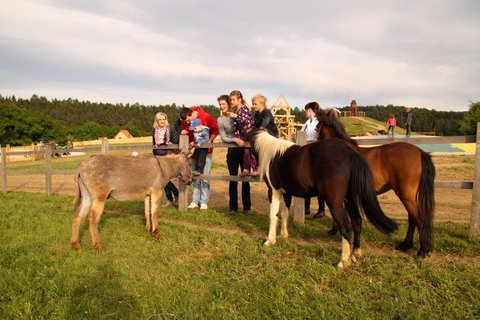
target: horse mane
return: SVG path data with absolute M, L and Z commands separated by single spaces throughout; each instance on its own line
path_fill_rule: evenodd
M 317 130 L 319 134 L 319 140 L 320 138 L 320 132 L 323 127 L 328 127 L 333 135 L 340 139 L 347 141 L 355 145 L 358 145 L 358 142 L 351 138 L 339 120 L 335 112 L 335 110 L 330 108 L 331 109 L 320 109 L 316 112 L 316 116 L 319 122 L 317 126 Z
M 285 151 L 295 144 L 293 142 L 273 137 L 273 136 L 268 133 L 264 130 L 255 130 L 252 134 L 250 140 L 252 142 L 252 146 L 259 156 L 259 176 L 262 178 L 267 171 L 270 163 L 275 157 L 283 155 Z

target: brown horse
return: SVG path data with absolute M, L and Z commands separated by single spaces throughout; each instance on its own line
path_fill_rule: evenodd
M 105 201 L 110 197 L 121 201 L 138 200 L 144 200 L 145 204 L 146 230 L 158 239 L 160 235 L 158 229 L 158 208 L 165 185 L 174 177 L 179 177 L 185 184 L 190 184 L 192 180 L 191 166 L 189 160 L 185 154 L 156 157 L 152 155 L 128 156 L 98 155 L 94 156 L 80 164 L 76 178 L 77 186 L 77 191 L 74 203 L 75 211 L 72 224 L 71 246 L 75 249 L 80 249 L 79 236 L 79 227 L 85 216 L 89 213 L 89 226 L 93 247 L 98 250 L 103 250 L 104 247 L 100 240 L 98 232 L 98 225 L 105 206 Z
M 433 248 L 434 189 L 435 168 L 430 155 L 414 145 L 404 142 L 397 142 L 374 147 L 359 147 L 356 141 L 350 138 L 346 131 L 334 113 L 330 111 L 319 110 L 316 115 L 319 122 L 317 126 L 318 140 L 333 138 L 339 138 L 350 143 L 367 161 L 371 165 L 377 195 L 392 189 L 402 202 L 408 213 L 408 228 L 405 240 L 396 247 L 403 251 L 413 248 L 413 237 L 417 226 L 419 231 L 420 247 L 417 255 L 423 259 Z
M 282 225 L 281 236 L 288 238 L 287 224 L 289 211 L 281 207 L 282 194 L 305 198 L 319 195 L 323 196 L 335 221 L 338 225 L 342 236 L 342 252 L 338 267 L 345 267 L 361 255 L 360 243 L 361 219 L 358 207 L 362 207 L 368 219 L 376 228 L 385 233 L 392 233 L 397 227 L 396 223 L 384 215 L 376 197 L 372 176 L 368 163 L 345 141 L 338 139 L 330 139 L 313 143 L 303 146 L 298 146 L 291 142 L 273 137 L 264 130 L 258 130 L 251 133 L 250 141 L 253 149 L 258 153 L 260 166 L 260 176 L 264 178 L 268 185 L 272 190 L 272 199 L 270 207 L 270 226 L 266 245 L 276 244 L 277 213 L 281 211 Z M 353 254 L 350 248 L 351 229 L 354 233 Z

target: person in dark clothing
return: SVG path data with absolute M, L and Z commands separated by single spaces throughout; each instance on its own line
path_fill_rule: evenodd
M 168 150 L 164 149 L 157 149 L 161 146 L 173 143 L 178 143 L 179 138 L 178 131 L 168 126 L 168 118 L 166 114 L 162 112 L 158 112 L 155 117 L 152 130 L 153 150 L 153 154 L 157 156 L 162 156 L 166 155 Z M 165 187 L 164 190 L 166 197 L 172 204 L 177 205 L 179 193 L 177 187 L 170 180 Z
M 237 143 L 237 141 L 241 141 L 238 136 L 233 119 L 230 115 L 232 114 L 230 103 L 229 104 L 230 99 L 228 95 L 223 95 L 217 98 L 221 112 L 221 116 L 216 120 L 219 128 L 219 133 L 223 142 L 228 143 Z M 230 176 L 237 176 L 239 172 L 243 172 L 244 148 L 239 146 L 228 148 L 226 159 L 229 173 Z M 238 211 L 238 181 L 229 181 L 229 210 L 230 214 L 236 214 Z M 252 214 L 251 207 L 250 185 L 249 182 L 242 182 L 241 189 L 241 194 L 243 209 L 245 214 Z
M 406 108 L 405 123 L 406 131 L 406 135 L 408 138 L 411 134 L 411 127 L 413 118 L 413 114 L 410 108 Z
M 278 138 L 279 134 L 277 126 L 276 126 L 272 112 L 267 107 L 267 99 L 263 95 L 257 94 L 252 98 L 252 102 L 253 106 L 256 111 L 254 115 L 254 120 L 255 128 L 264 128 L 269 133 L 273 136 Z

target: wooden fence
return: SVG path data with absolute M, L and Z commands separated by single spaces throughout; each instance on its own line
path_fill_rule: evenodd
M 470 238 L 480 237 L 480 140 L 475 139 L 480 136 L 480 123 L 477 123 L 477 136 L 422 137 L 393 139 L 377 138 L 357 139 L 358 145 L 379 145 L 393 142 L 402 141 L 417 144 L 469 143 L 476 143 L 476 151 L 474 181 L 435 181 L 435 188 L 464 189 L 473 189 L 471 213 Z M 8 156 L 31 154 L 31 155 L 40 154 L 45 157 L 45 170 L 7 170 L 7 153 L 6 148 L 1 148 L 1 170 L 2 192 L 7 193 L 7 175 L 26 174 L 45 174 L 46 194 L 51 196 L 52 190 L 52 175 L 57 174 L 75 175 L 76 170 L 53 170 L 51 161 L 53 149 L 51 145 L 46 145 L 44 150 L 40 151 L 20 151 L 8 152 Z M 103 139 L 101 146 L 69 149 L 72 153 L 73 151 L 100 152 L 106 155 L 110 150 L 152 150 L 152 144 L 122 145 L 109 146 L 109 139 Z M 207 179 L 216 180 L 260 182 L 259 178 L 233 176 L 201 175 L 196 179 Z M 292 212 L 294 222 L 299 223 L 304 223 L 304 201 L 300 198 L 294 198 Z M 187 186 L 179 182 L 179 211 L 185 211 L 188 201 Z M 163 149 L 174 149 L 186 152 L 189 146 L 187 136 L 182 135 L 178 145 L 174 144 L 163 147 Z M 202 148 L 228 148 L 236 145 L 228 143 L 209 143 L 202 145 Z M 298 132 L 297 139 L 297 144 L 302 145 L 307 144 L 305 132 Z

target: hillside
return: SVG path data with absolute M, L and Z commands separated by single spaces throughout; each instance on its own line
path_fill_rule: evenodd
M 377 134 L 381 130 L 386 130 L 385 123 L 379 121 L 368 117 L 341 117 L 340 121 L 343 125 L 348 133 L 352 136 L 362 136 L 371 134 L 373 135 Z M 400 134 L 405 134 L 405 129 L 401 128 L 397 126 L 394 132 Z

